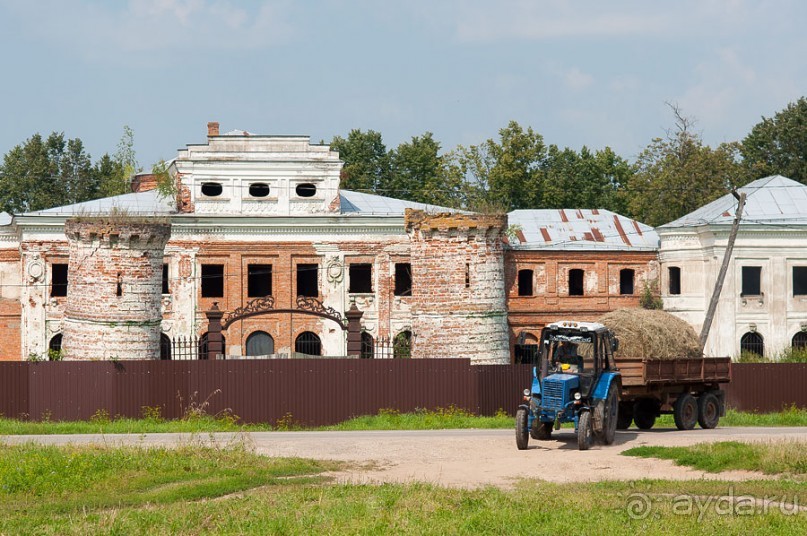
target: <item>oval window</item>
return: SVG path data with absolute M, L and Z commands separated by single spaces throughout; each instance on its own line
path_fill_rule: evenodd
M 307 183 L 297 185 L 296 190 L 296 194 L 300 197 L 313 197 L 316 193 L 316 186 L 313 184 Z
M 201 193 L 206 196 L 213 197 L 218 196 L 222 194 L 223 188 L 221 184 L 219 183 L 208 182 L 201 185 Z
M 254 183 L 249 185 L 249 192 L 250 196 L 255 197 L 265 197 L 269 195 L 270 189 L 268 185 L 264 183 Z

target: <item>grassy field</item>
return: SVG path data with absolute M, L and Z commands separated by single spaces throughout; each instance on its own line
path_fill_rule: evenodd
M 243 425 L 230 416 L 216 418 L 206 415 L 194 415 L 184 419 L 167 420 L 152 416 L 139 419 L 111 418 L 103 413 L 88 421 L 58 422 L 35 422 L 0 418 L 0 435 L 85 434 L 97 433 L 112 434 L 132 434 L 174 432 L 192 433 L 287 430 L 304 430 L 290 414 L 276 423 Z M 461 409 L 452 407 L 428 411 L 421 411 L 414 413 L 400 413 L 395 410 L 381 410 L 377 415 L 357 417 L 335 425 L 315 428 L 319 430 L 416 430 L 439 429 L 509 429 L 513 427 L 513 418 L 503 412 L 491 417 L 475 416 Z M 720 426 L 807 426 L 807 409 L 790 408 L 781 412 L 764 414 L 747 413 L 728 410 L 726 416 L 720 420 Z M 657 419 L 656 427 L 671 428 L 675 426 L 671 415 L 663 415 Z
M 628 456 L 649 457 L 673 460 L 678 465 L 683 465 L 710 472 L 718 472 L 728 470 L 741 470 L 758 471 L 770 474 L 784 474 L 802 477 L 807 475 L 807 443 L 796 441 L 773 441 L 760 443 L 729 442 L 703 443 L 687 447 L 667 447 L 643 446 L 626 450 L 622 454 Z
M 807 500 L 807 486 L 797 481 L 760 481 L 743 483 L 650 481 L 565 485 L 526 481 L 511 491 L 488 488 L 477 490 L 446 489 L 427 485 L 354 485 L 330 483 L 317 476 L 335 467 L 334 463 L 258 457 L 243 449 L 219 450 L 191 447 L 170 450 L 62 448 L 25 445 L 0 449 L 0 533 L 82 534 L 93 533 L 129 534 L 180 533 L 203 534 L 388 534 L 557 534 L 580 533 L 613 534 L 743 534 L 762 532 L 769 534 L 804 534 L 806 517 L 771 507 L 751 515 L 733 515 L 713 509 L 682 511 L 679 502 L 740 495 L 777 497 L 784 503 Z M 648 509 L 638 512 L 632 504 L 639 499 Z

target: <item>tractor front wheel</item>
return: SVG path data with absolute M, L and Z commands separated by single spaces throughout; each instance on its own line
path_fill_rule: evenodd
M 515 429 L 517 448 L 520 450 L 524 450 L 528 448 L 529 436 L 527 424 L 528 420 L 527 409 L 521 408 L 517 410 L 515 421 Z
M 698 416 L 698 406 L 695 398 L 689 393 L 682 393 L 675 402 L 673 410 L 673 414 L 676 427 L 680 430 L 692 430 L 697 422 Z
M 583 411 L 578 418 L 577 440 L 579 451 L 588 450 L 591 445 L 593 436 L 591 422 L 591 411 Z

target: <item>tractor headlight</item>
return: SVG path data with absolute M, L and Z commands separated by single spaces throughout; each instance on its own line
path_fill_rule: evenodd
M 580 392 L 576 392 L 575 394 L 574 392 L 574 399 L 580 401 L 582 397 Z
M 523 394 L 525 397 L 529 397 L 531 394 L 531 393 L 530 389 L 524 389 Z

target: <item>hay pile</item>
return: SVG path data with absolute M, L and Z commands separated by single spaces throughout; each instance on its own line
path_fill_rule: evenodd
M 638 309 L 622 309 L 605 314 L 598 320 L 614 332 L 619 341 L 619 348 L 615 355 L 616 360 L 621 357 L 628 358 L 669 359 L 687 357 L 697 358 L 702 356 L 699 350 L 699 339 L 693 328 L 686 322 L 671 314 L 663 311 L 637 308 Z

